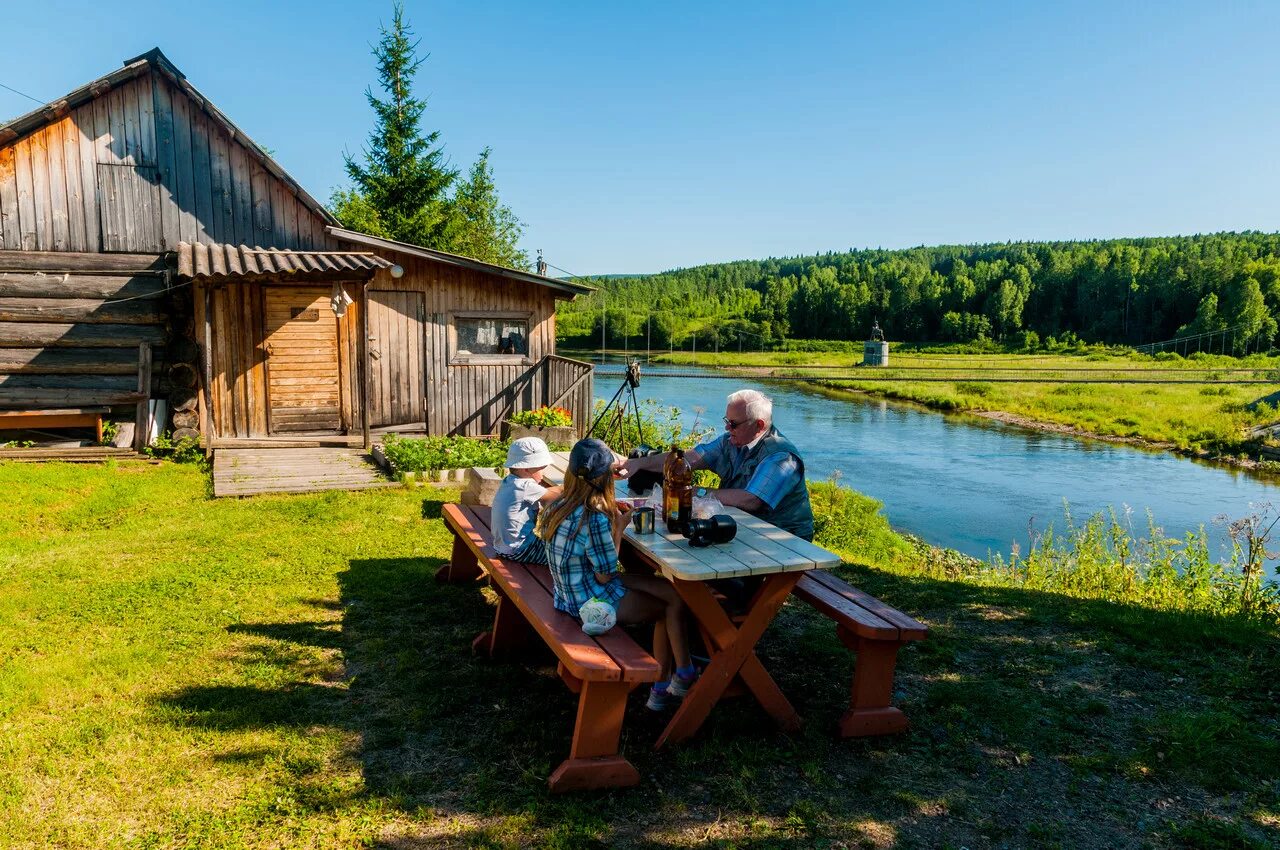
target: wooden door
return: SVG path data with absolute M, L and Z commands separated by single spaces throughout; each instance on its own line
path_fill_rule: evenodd
M 329 289 L 321 287 L 265 286 L 264 290 L 269 431 L 273 434 L 293 432 L 339 431 L 341 427 L 338 357 L 338 323 L 329 301 Z
M 407 291 L 371 290 L 369 294 L 369 366 L 372 379 L 369 400 L 371 426 L 389 426 L 419 424 L 426 429 L 426 369 L 424 337 L 425 315 L 425 296 L 423 292 Z

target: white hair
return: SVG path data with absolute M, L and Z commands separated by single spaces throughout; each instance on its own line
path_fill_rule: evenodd
M 746 389 L 731 393 L 727 398 L 727 404 L 743 403 L 745 413 L 751 421 L 762 420 L 767 428 L 772 425 L 772 400 L 761 392 L 753 389 Z

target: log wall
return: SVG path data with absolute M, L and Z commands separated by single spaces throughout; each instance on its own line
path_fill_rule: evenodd
M 120 414 L 132 410 L 138 379 L 140 343 L 149 343 L 154 350 L 151 393 L 153 397 L 169 392 L 167 371 L 175 359 L 165 346 L 173 326 L 181 321 L 182 310 L 168 287 L 168 272 L 162 255 L 38 254 L 0 251 L 0 409 L 37 409 L 101 406 L 115 407 Z

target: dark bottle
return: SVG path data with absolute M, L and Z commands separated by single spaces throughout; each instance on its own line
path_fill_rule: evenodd
M 691 516 L 693 488 L 692 483 L 692 470 L 685 458 L 683 449 L 673 446 L 664 469 L 663 496 L 663 513 L 667 531 L 671 534 L 682 534 Z

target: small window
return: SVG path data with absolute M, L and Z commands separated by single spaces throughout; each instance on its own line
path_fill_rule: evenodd
M 529 322 L 527 318 L 455 316 L 456 342 L 454 362 L 466 362 L 493 361 L 495 357 L 512 356 L 524 360 L 528 355 Z

